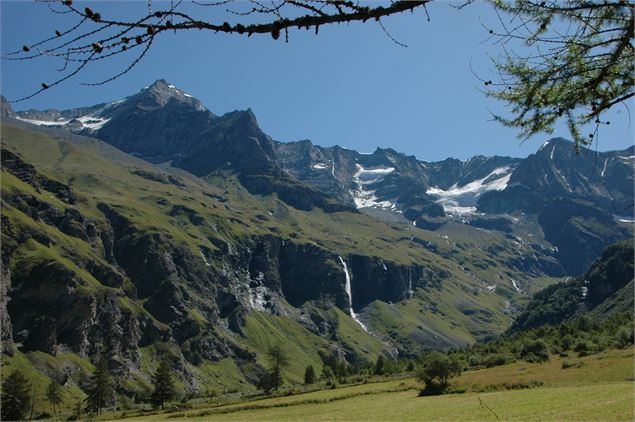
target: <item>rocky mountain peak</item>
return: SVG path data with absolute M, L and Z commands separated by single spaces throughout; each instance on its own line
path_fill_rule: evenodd
M 223 117 L 235 124 L 237 123 L 241 125 L 254 127 L 258 127 L 258 122 L 256 117 L 251 108 L 244 110 L 235 110 L 231 112 L 225 114 Z
M 562 153 L 566 154 L 568 156 L 572 154 L 576 154 L 575 148 L 573 142 L 562 138 L 552 138 L 547 141 L 540 147 L 535 155 L 547 157 L 552 160 L 553 158 Z
M 142 109 L 148 111 L 160 108 L 165 106 L 171 101 L 175 100 L 181 103 L 189 104 L 200 111 L 205 111 L 206 109 L 199 100 L 179 89 L 174 85 L 163 79 L 157 79 L 154 83 L 138 92 L 138 93 L 126 99 L 126 102 L 130 102 Z

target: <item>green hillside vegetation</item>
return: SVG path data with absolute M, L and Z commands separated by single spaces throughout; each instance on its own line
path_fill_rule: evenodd
M 41 334 L 36 345 L 29 333 L 14 332 L 15 352 L 2 354 L 3 374 L 19 369 L 35 387 L 34 415 L 45 418 L 53 412 L 43 394 L 52 380 L 62 385 L 62 402 L 56 410 L 68 418 L 83 399 L 98 356 L 116 343 L 122 353 L 110 356 L 110 364 L 115 370 L 117 401 L 107 407 L 125 412 L 151 411 L 152 377 L 162 359 L 169 358 L 175 367 L 176 400 L 167 409 L 242 403 L 260 394 L 255 386 L 267 365 L 266 353 L 273 344 L 283 345 L 291 360 L 283 375 L 283 394 L 292 394 L 329 388 L 314 394 L 319 406 L 323 397 L 340 397 L 340 391 L 347 391 L 366 408 L 376 395 L 378 407 L 391 396 L 404 401 L 403 419 L 415 418 L 406 402 L 421 387 L 410 381 L 373 382 L 411 374 L 419 360 L 431 349 L 445 349 L 468 370 L 549 358 L 553 362 L 631 345 L 633 326 L 623 305 L 629 296 L 623 286 L 592 309 L 613 315 L 603 319 L 580 318 L 557 325 L 537 328 L 483 343 L 504 332 L 532 294 L 560 280 L 523 267 L 517 255 L 524 250 L 515 237 L 451 222 L 435 233 L 397 222 L 385 223 L 353 210 L 331 213 L 318 209 L 302 211 L 289 206 L 273 195 L 256 197 L 243 188 L 235 174 L 214 175 L 202 180 L 178 170 L 146 163 L 93 139 L 2 125 L 2 147 L 21 158 L 36 176 L 29 178 L 2 167 L 2 226 L 3 262 L 10 271 L 13 291 L 22 295 L 10 299 L 23 305 L 12 322 L 16 327 L 33 315 L 58 311 L 54 334 L 47 330 L 51 320 L 39 319 L 26 330 Z M 251 286 L 227 286 L 227 277 L 246 278 L 251 275 L 227 268 L 229 254 L 237 261 L 253 250 L 253 239 L 274 239 L 320 254 L 333 253 L 324 265 L 327 276 L 343 275 L 337 255 L 397 270 L 420 268 L 423 275 L 413 286 L 413 292 L 389 301 L 375 300 L 357 311 L 371 332 L 367 332 L 348 315 L 348 303 L 314 299 L 292 305 L 276 291 L 268 290 L 276 306 L 234 306 L 227 292 Z M 110 233 L 116 225 L 120 242 L 147 261 L 148 257 L 175 255 L 188 270 L 157 274 L 141 267 L 140 274 L 126 273 L 96 233 Z M 133 341 L 108 331 L 117 321 L 138 321 L 150 338 L 134 338 L 135 328 L 130 329 Z M 97 320 L 95 307 L 108 317 L 92 333 L 82 323 Z M 315 385 L 303 386 L 305 370 L 311 364 L 319 380 Z M 64 345 L 64 339 L 76 339 L 82 335 L 81 352 Z M 263 264 L 262 278 L 277 279 L 270 266 Z M 384 370 L 376 374 L 377 360 L 385 359 Z M 443 397 L 431 402 L 431 408 L 452 398 Z M 344 403 L 344 398 L 335 398 L 328 406 Z M 100 341 L 91 345 L 87 336 L 95 335 Z M 519 395 L 519 405 L 533 397 Z M 333 297 L 343 286 L 331 286 Z M 604 270 L 598 267 L 595 274 L 601 279 Z M 352 274 L 353 296 L 358 287 Z M 151 284 L 163 276 L 168 282 Z M 566 388 L 587 388 L 576 385 L 562 385 Z M 178 303 L 160 300 L 178 298 Z
M 177 412 L 155 413 L 141 417 L 129 413 L 124 415 L 132 420 L 295 420 L 311 415 L 311 420 L 332 420 L 334 415 L 344 420 L 542 420 L 631 420 L 633 416 L 633 348 L 614 350 L 580 358 L 567 358 L 555 357 L 546 363 L 532 363 L 522 362 L 484 369 L 468 371 L 453 381 L 455 391 L 463 393 L 429 397 L 417 397 L 420 384 L 409 378 L 348 386 L 296 395 L 245 401 L 205 408 L 204 403 L 195 409 Z
M 619 383 L 577 387 L 566 387 L 485 393 L 479 395 L 471 394 L 418 398 L 414 392 L 384 393 L 360 396 L 342 400 L 333 400 L 324 404 L 312 403 L 289 407 L 283 405 L 263 410 L 248 410 L 217 415 L 209 414 L 196 418 L 173 418 L 169 420 L 177 420 L 270 421 L 298 420 L 310 414 L 312 420 L 333 420 L 333 414 L 345 420 L 417 421 L 422 419 L 455 421 L 460 420 L 496 420 L 489 406 L 503 420 L 535 420 L 536 416 L 542 420 L 609 420 L 623 421 L 632 420 L 632 382 Z
M 213 176 L 204 181 L 178 170 L 164 170 L 123 153 L 98 141 L 76 136 L 56 134 L 57 140 L 44 133 L 5 124 L 2 132 L 4 148 L 18 154 L 35 167 L 40 176 L 70 185 L 77 201 L 72 205 L 59 199 L 54 192 L 34 188 L 4 169 L 2 175 L 2 193 L 5 198 L 29 197 L 60 210 L 75 209 L 101 229 L 109 224 L 99 206 L 105 204 L 130 222 L 139 233 L 154 234 L 175 244 L 183 244 L 197 257 L 203 249 L 213 255 L 222 243 L 234 245 L 247 236 L 272 235 L 301 244 L 313 245 L 342 255 L 357 254 L 379 257 L 396 265 L 417 264 L 436 274 L 444 274 L 446 286 L 432 285 L 421 291 L 419 302 L 424 303 L 432 296 L 446 304 L 447 313 L 419 312 L 410 306 L 409 317 L 423 327 L 423 339 L 439 336 L 464 344 L 502 331 L 511 321 L 512 315 L 496 313 L 510 301 L 522 305 L 527 296 L 514 296 L 510 282 L 499 283 L 495 294 L 483 287 L 499 277 L 501 270 L 511 274 L 532 292 L 556 280 L 530 277 L 517 269 L 508 268 L 491 253 L 483 250 L 484 244 L 499 244 L 501 251 L 509 241 L 502 235 L 465 227 L 455 232 L 451 243 L 437 234 L 415 229 L 404 223 L 383 224 L 363 214 L 350 212 L 326 213 L 319 209 L 301 211 L 285 205 L 274 196 L 258 197 L 249 194 L 232 175 Z M 23 271 L 43 262 L 55 261 L 81 278 L 81 288 L 91 292 L 111 289 L 134 313 L 143 313 L 161 329 L 165 329 L 143 305 L 135 301 L 131 281 L 126 277 L 121 288 L 110 288 L 85 269 L 87 261 L 108 268 L 103 250 L 50 224 L 30 217 L 13 205 L 16 200 L 3 202 L 3 214 L 15 233 L 4 233 L 8 245 L 27 235 L 34 240 L 16 245 L 17 251 L 12 258 L 11 268 Z M 379 323 L 373 332 L 386 339 L 401 340 L 412 336 L 408 330 L 385 332 Z M 454 302 L 465 303 L 471 317 L 451 311 Z M 190 314 L 193 321 L 204 324 L 205 314 L 192 310 Z M 455 334 L 446 333 L 467 323 L 468 327 Z M 378 350 L 376 346 L 364 346 L 368 350 L 375 350 L 368 357 L 375 357 Z M 373 337 L 361 342 L 374 342 Z
M 602 352 L 612 349 L 618 349 L 628 347 L 633 344 L 633 337 L 634 327 L 632 314 L 623 314 L 617 313 L 605 319 L 592 319 L 587 314 L 576 319 L 555 325 L 548 325 L 507 336 L 501 336 L 490 342 L 477 344 L 465 349 L 452 351 L 451 354 L 466 362 L 469 367 L 474 368 L 495 366 L 519 360 L 530 362 L 541 362 L 548 361 L 552 356 L 569 357 L 579 357 Z
M 609 246 L 600 257 L 583 276 L 567 282 L 554 284 L 535 294 L 525 310 L 517 318 L 510 329 L 511 333 L 537 327 L 547 324 L 554 324 L 571 319 L 588 312 L 595 318 L 602 318 L 616 312 L 633 313 L 633 291 L 634 265 L 633 258 L 635 253 L 632 240 L 627 240 Z
M 620 396 L 614 411 L 619 420 L 624 419 L 628 403 L 633 404 L 632 396 L 623 397 L 629 391 L 633 392 L 633 319 L 631 314 L 615 314 L 602 320 L 592 320 L 586 316 L 554 326 L 548 325 L 466 348 L 450 351 L 449 358 L 458 360 L 466 372 L 452 382 L 448 393 L 483 393 L 496 398 L 497 411 L 509 412 L 510 418 L 526 419 L 530 414 L 556 418 L 549 408 L 559 402 L 552 398 L 546 408 L 538 407 L 533 401 L 549 395 L 536 392 L 517 392 L 537 388 L 560 388 L 552 394 L 564 394 L 558 398 L 564 410 L 563 419 L 576 420 L 581 414 L 565 400 L 566 394 L 581 394 L 585 397 L 597 396 L 596 405 L 606 404 L 607 391 Z M 384 376 L 374 375 L 376 365 L 371 362 L 359 367 L 345 367 L 336 384 L 322 377 L 314 386 L 302 387 L 300 374 L 306 362 L 318 368 L 332 363 L 316 353 L 320 344 L 310 344 L 311 338 L 304 338 L 301 351 L 289 350 L 294 359 L 285 380 L 290 381 L 275 399 L 254 400 L 255 389 L 245 384 L 232 360 L 227 359 L 217 364 L 206 363 L 197 368 L 196 375 L 208 389 L 197 398 L 193 397 L 185 404 L 171 403 L 166 409 L 199 408 L 214 404 L 214 409 L 206 411 L 201 410 L 166 416 L 171 418 L 222 415 L 241 415 L 248 419 L 291 418 L 297 414 L 295 407 L 289 414 L 278 410 L 292 406 L 319 406 L 306 409 L 319 415 L 332 409 L 331 402 L 343 400 L 362 400 L 358 396 L 391 394 L 386 401 L 416 396 L 421 385 L 410 380 L 383 381 L 381 379 L 407 376 L 425 357 L 415 360 L 386 361 Z M 90 363 L 71 354 L 60 354 L 55 357 L 39 352 L 30 352 L 27 356 L 19 352 L 12 357 L 3 356 L 3 371 L 19 369 L 36 385 L 47 385 L 48 379 L 42 375 L 42 366 L 77 368 L 63 389 L 62 412 L 70 412 L 73 404 L 84 396 L 76 380 L 83 380 L 94 369 Z M 131 409 L 123 413 L 109 413 L 109 418 L 133 415 L 150 410 L 147 405 L 136 405 L 128 399 L 120 403 Z M 283 320 L 262 320 L 263 313 L 246 325 L 259 334 L 258 324 L 273 324 L 269 331 L 275 333 Z M 441 398 L 432 402 L 421 399 L 428 406 L 446 405 L 456 400 L 459 407 L 469 405 L 458 398 Z M 270 340 L 254 341 L 264 349 L 275 340 L 292 333 L 293 329 L 286 328 Z M 510 400 L 526 410 L 516 415 L 515 410 L 502 404 L 506 400 Z M 375 406 L 379 416 L 384 405 L 380 399 L 368 403 L 362 401 L 364 406 Z M 36 412 L 49 413 L 47 403 L 36 401 Z M 587 420 L 602 419 L 598 409 L 581 419 Z M 515 391 L 507 398 L 489 394 L 498 391 Z M 471 419 L 467 415 L 459 412 L 446 419 Z M 319 390 L 334 385 L 338 387 L 301 395 L 303 391 Z M 397 412 L 394 419 L 415 417 Z M 241 390 L 251 393 L 246 395 L 226 394 Z M 263 409 L 277 409 L 271 413 L 262 413 Z M 360 382 L 364 383 L 358 387 L 346 387 Z M 152 413 L 152 418 L 158 418 L 160 414 Z M 242 403 L 226 407 L 231 402 Z M 356 419 L 353 413 L 345 413 Z

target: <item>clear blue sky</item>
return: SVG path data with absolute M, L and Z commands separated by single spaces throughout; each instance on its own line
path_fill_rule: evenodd
M 120 60 L 94 65 L 79 76 L 28 101 L 13 105 L 16 110 L 31 108 L 72 108 L 121 99 L 162 77 L 198 98 L 214 113 L 220 114 L 237 109 L 252 108 L 265 132 L 280 141 L 308 139 L 319 145 L 328 146 L 337 144 L 368 153 L 378 147 L 390 147 L 425 160 L 439 160 L 447 157 L 468 158 L 476 154 L 524 156 L 534 152 L 550 135 L 545 134 L 520 144 L 515 131 L 491 121 L 488 109 L 502 111 L 502 105 L 487 99 L 478 90 L 479 82 L 470 69 L 470 65 L 482 75 L 491 77 L 487 54 L 498 54 L 497 47 L 483 42 L 487 34 L 481 24 L 496 25 L 496 16 L 487 4 L 477 3 L 459 11 L 445 1 L 429 5 L 430 23 L 422 10 L 385 19 L 385 25 L 394 37 L 409 46 L 405 49 L 392 42 L 374 22 L 321 27 L 317 36 L 311 31 L 291 31 L 289 44 L 266 35 L 242 36 L 195 32 L 162 36 L 142 63 L 129 74 L 103 87 L 83 87 L 79 82 L 92 82 L 119 72 L 127 63 Z M 25 1 L 17 2 L 1 1 L 1 42 L 3 54 L 40 39 L 63 27 L 64 16 L 51 14 L 46 4 Z M 10 100 L 24 96 L 41 84 L 55 79 L 57 63 L 48 59 L 31 62 L 1 62 L 1 93 Z M 620 107 L 606 117 L 612 122 L 600 132 L 599 150 L 622 149 L 633 144 L 633 129 L 626 108 Z M 106 16 L 123 15 L 146 8 L 146 1 L 105 3 L 90 2 L 92 8 Z M 553 136 L 569 137 L 566 129 L 562 124 Z

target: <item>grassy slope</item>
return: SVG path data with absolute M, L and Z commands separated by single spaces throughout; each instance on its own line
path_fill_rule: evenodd
M 536 288 L 554 281 L 550 279 L 531 281 L 527 276 L 500 265 L 480 268 L 472 263 L 497 259 L 482 250 L 485 245 L 508 242 L 502 235 L 461 226 L 448 231 L 450 239 L 400 223 L 383 224 L 366 215 L 346 212 L 330 214 L 317 210 L 306 212 L 288 207 L 273 196 L 263 198 L 251 196 L 231 177 L 200 180 L 182 171 L 169 169 L 185 186 L 161 183 L 135 175 L 135 171 L 166 174 L 157 167 L 123 153 L 98 141 L 76 137 L 71 141 L 53 138 L 49 135 L 5 124 L 2 128 L 2 146 L 20 154 L 44 176 L 71 185 L 77 196 L 77 208 L 87 217 L 99 224 L 105 224 L 105 219 L 95 206 L 102 201 L 115 207 L 139 228 L 169 234 L 175 241 L 188 245 L 197 256 L 201 247 L 217 250 L 209 238 L 221 238 L 231 243 L 242 236 L 271 233 L 298 242 L 314 243 L 343 255 L 351 253 L 376 255 L 398 263 L 415 263 L 450 272 L 451 276 L 440 289 L 417 290 L 416 299 L 392 305 L 376 302 L 364 312 L 374 333 L 394 341 L 407 338 L 420 343 L 436 336 L 451 338 L 459 342 L 472 342 L 480 337 L 501 332 L 510 324 L 512 315 L 502 313 L 507 301 L 523 303 L 528 295 L 516 295 L 509 282 L 501 283 L 494 293 L 485 288 L 502 270 Z M 104 264 L 103 253 L 82 240 L 64 234 L 54 227 L 32 219 L 8 205 L 2 211 L 17 229 L 44 232 L 54 240 L 52 247 L 44 246 L 34 241 L 23 244 L 12 262 L 12 266 L 32 265 L 45 259 L 55 259 L 86 281 L 87 293 L 107 288 L 76 264 L 84 257 Z M 320 365 L 314 347 L 326 348 L 326 341 L 312 334 L 293 321 L 264 314 L 254 314 L 249 319 L 246 335 L 241 341 L 258 354 L 261 361 L 266 341 L 257 333 L 263 331 L 271 334 L 271 338 L 294 341 L 292 360 L 298 362 L 289 373 L 289 381 L 299 382 L 303 366 L 309 363 Z M 222 361 L 191 369 L 204 388 L 215 391 L 249 390 L 236 366 Z M 338 338 L 369 359 L 374 359 L 384 346 L 379 339 L 362 331 L 356 323 L 341 311 L 333 310 L 340 321 Z M 25 192 L 60 209 L 69 207 L 44 190 L 40 193 L 2 169 L 2 194 Z M 182 205 L 194 210 L 205 219 L 206 224 L 195 226 L 183 217 L 170 215 L 171 205 Z M 132 310 L 147 313 L 140 304 L 121 293 L 121 301 Z M 439 253 L 434 253 L 413 240 L 413 236 L 437 246 Z M 144 358 L 151 362 L 154 351 L 150 348 L 144 351 Z M 213 198 L 209 194 L 228 198 L 224 204 Z M 168 206 L 156 203 L 167 198 Z M 151 365 L 146 365 L 147 372 L 155 368 Z M 140 379 L 141 389 L 147 385 Z M 464 249 L 456 248 L 457 241 Z
M 282 345 L 292 358 L 285 377 L 286 380 L 295 383 L 302 383 L 304 372 L 307 365 L 311 364 L 315 367 L 320 367 L 322 363 L 316 351 L 327 349 L 328 344 L 325 340 L 301 327 L 298 323 L 287 318 L 273 316 L 259 312 L 249 315 L 244 331 L 245 335 L 244 341 L 258 354 L 259 362 L 267 368 L 266 352 L 272 345 Z
M 601 384 L 624 381 L 633 381 L 634 361 L 633 349 L 627 350 L 613 350 L 580 358 L 571 356 L 566 358 L 554 357 L 548 362 L 540 364 L 532 364 L 521 361 L 502 366 L 467 372 L 455 381 L 457 385 L 470 389 L 480 389 L 479 386 L 492 385 L 499 386 L 503 384 L 528 383 L 535 381 L 542 382 L 545 387 L 581 386 L 589 384 Z M 562 368 L 563 361 L 574 365 L 579 363 L 581 367 Z
M 412 380 L 396 380 L 314 392 L 295 396 L 274 398 L 174 414 L 152 415 L 141 419 L 201 420 L 332 420 L 495 420 L 488 406 L 503 420 L 632 420 L 634 400 L 633 367 L 633 349 L 611 351 L 582 358 L 554 358 L 546 364 L 519 363 L 465 373 L 455 383 L 468 388 L 479 383 L 479 388 L 490 385 L 497 390 L 503 383 L 512 384 L 533 381 L 543 381 L 542 387 L 520 390 L 504 390 L 485 393 L 468 392 L 459 394 L 419 398 L 417 384 Z M 562 369 L 563 360 L 583 364 L 578 368 Z
M 473 393 L 436 397 L 418 398 L 416 391 L 360 396 L 346 400 L 334 401 L 324 404 L 310 404 L 287 408 L 282 407 L 260 411 L 259 410 L 219 415 L 216 418 L 204 415 L 203 420 L 244 421 L 280 421 L 309 420 L 316 421 L 351 420 L 364 421 L 372 420 L 393 421 L 447 420 L 451 421 L 462 420 L 473 421 L 492 420 L 496 419 L 485 405 L 492 409 L 501 420 L 598 420 L 627 421 L 633 419 L 633 385 L 626 382 L 593 386 L 565 387 L 506 392 L 485 393 L 478 396 Z
M 27 354 L 17 352 L 13 357 L 2 355 L 2 377 L 4 378 L 14 370 L 20 370 L 30 382 L 36 397 L 33 414 L 38 415 L 44 412 L 52 413 L 52 408 L 45 399 L 46 390 L 52 379 L 44 375 L 40 369 L 44 366 L 51 366 L 57 369 L 66 368 L 71 369 L 72 376 L 62 388 L 63 403 L 58 407 L 58 411 L 64 414 L 70 414 L 76 402 L 85 398 L 83 391 L 78 386 L 75 380 L 88 377 L 94 369 L 94 365 L 72 353 L 59 353 L 56 357 L 40 352 L 31 352 Z

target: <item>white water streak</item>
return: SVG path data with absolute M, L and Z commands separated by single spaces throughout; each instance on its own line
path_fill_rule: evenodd
M 601 177 L 604 177 L 605 172 L 607 167 L 608 159 L 605 159 L 604 165 L 603 169 L 601 173 Z
M 345 289 L 348 296 L 349 302 L 349 308 L 350 316 L 361 326 L 364 331 L 369 332 L 367 328 L 359 319 L 353 309 L 352 304 L 353 300 L 352 298 L 351 279 L 346 262 L 345 262 L 341 256 L 338 256 L 339 259 L 343 267 L 344 272 L 346 281 L 345 285 Z
M 521 293 L 521 291 L 516 282 L 513 278 L 510 278 L 512 284 L 515 290 L 519 293 Z

